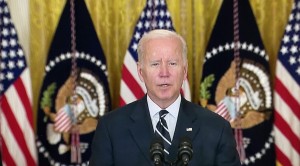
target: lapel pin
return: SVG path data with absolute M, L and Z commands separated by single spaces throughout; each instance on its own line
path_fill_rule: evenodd
M 186 131 L 192 131 L 192 128 L 186 128 Z

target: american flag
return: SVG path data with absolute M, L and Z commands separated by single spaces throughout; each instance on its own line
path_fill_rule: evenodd
M 30 73 L 26 63 L 25 55 L 18 41 L 17 33 L 10 16 L 9 9 L 6 0 L 0 0 L 0 28 L 1 32 L 0 37 L 1 41 L 0 80 L 0 116 L 1 138 L 1 152 L 3 165 L 27 165 L 32 166 L 37 165 L 37 160 L 34 131 L 33 130 L 33 123 L 32 100 L 31 88 Z
M 138 60 L 137 50 L 137 46 L 138 42 L 145 32 L 146 33 L 153 29 L 167 29 L 175 31 L 172 22 L 169 11 L 168 12 L 167 6 L 164 0 L 147 0 L 147 3 L 136 25 L 132 39 L 128 48 L 124 59 L 124 63 L 122 67 L 122 74 L 120 92 L 120 104 L 121 106 L 134 101 L 143 97 L 146 93 L 146 89 L 144 85 L 140 80 L 138 76 L 136 64 Z M 189 85 L 186 79 L 183 84 L 182 91 L 183 95 L 187 100 L 191 100 L 190 90 Z
M 55 116 L 55 121 L 54 126 L 55 130 L 59 132 L 69 132 L 72 126 L 72 121 L 71 116 L 72 118 L 71 106 L 69 105 L 65 105 L 65 106 L 61 108 L 58 112 L 56 118 Z
M 225 119 L 228 121 L 232 120 L 231 119 L 229 112 L 228 107 L 224 100 L 221 100 L 219 104 L 218 104 L 216 109 L 215 112 L 216 113 L 220 115 Z
M 275 88 L 274 100 L 275 106 L 275 124 L 274 128 L 275 136 L 276 153 L 278 162 L 285 166 L 300 166 L 300 52 L 299 54 L 300 44 L 299 38 L 300 30 L 300 0 L 295 0 L 293 7 L 292 12 L 289 17 L 289 22 L 285 29 L 285 33 L 283 38 L 276 65 Z

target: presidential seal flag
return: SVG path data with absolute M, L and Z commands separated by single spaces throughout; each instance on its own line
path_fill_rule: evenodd
M 33 123 L 32 98 L 30 72 L 26 61 L 25 54 L 19 42 L 17 32 L 13 23 L 8 5 L 6 0 L 0 0 L 0 75 L 0 146 L 1 150 L 0 161 L 0 165 L 9 166 L 33 166 L 37 165 L 37 158 Z
M 276 65 L 275 87 L 274 98 L 275 115 L 274 128 L 275 138 L 276 156 L 277 160 L 281 165 L 285 166 L 289 166 L 300 165 L 300 56 L 299 49 L 300 43 L 299 39 L 300 23 L 300 0 L 295 0 L 293 4 L 293 8 L 291 13 L 289 17 L 289 22 L 285 29 L 285 33 L 282 40 L 280 49 Z
M 122 71 L 120 91 L 120 105 L 122 106 L 129 103 L 141 98 L 145 95 L 146 89 L 144 85 L 140 80 L 138 76 L 136 64 L 138 60 L 137 45 L 141 37 L 146 33 L 151 30 L 156 29 L 166 29 L 170 30 L 175 31 L 165 0 L 147 0 L 146 5 L 143 10 L 137 23 L 131 40 L 124 59 L 124 63 L 122 67 Z M 191 100 L 190 88 L 187 80 L 184 80 L 183 86 L 181 91 L 183 95 L 187 100 Z
M 91 153 L 91 144 L 92 140 L 99 116 L 103 115 L 110 109 L 111 105 L 107 74 L 106 60 L 86 5 L 83 0 L 75 0 L 71 6 L 70 1 L 67 1 L 58 25 L 50 48 L 45 66 L 45 73 L 42 87 L 40 91 L 37 126 L 37 145 L 39 156 L 39 163 L 44 166 L 49 165 L 88 165 L 88 161 Z M 81 161 L 79 160 L 75 163 L 71 161 L 71 141 L 77 142 L 80 148 L 78 152 L 80 153 Z M 71 131 L 76 127 L 79 131 L 79 140 L 72 137 Z M 71 42 L 76 42 L 76 51 L 73 55 L 71 49 Z M 71 23 L 75 28 L 76 35 L 71 38 Z M 72 70 L 77 69 L 75 80 L 71 76 Z M 74 65 L 72 55 L 76 56 L 76 65 Z M 75 17 L 70 19 L 72 11 Z M 72 102 L 74 96 L 76 100 L 76 104 Z
M 237 136 L 237 131 L 241 132 L 242 137 L 238 137 L 237 143 L 243 151 L 239 151 L 242 161 L 242 165 L 271 166 L 275 164 L 274 142 L 272 129 L 273 121 L 273 111 L 272 88 L 269 76 L 269 58 L 265 51 L 251 7 L 248 0 L 238 1 L 238 5 L 233 6 L 234 0 L 224 0 L 219 13 L 207 47 L 204 62 L 202 78 L 200 86 L 200 104 L 219 114 L 229 121 Z M 235 53 L 235 48 L 239 53 L 237 57 Z M 233 16 L 234 10 L 239 12 Z M 238 41 L 236 41 L 237 37 L 238 34 Z

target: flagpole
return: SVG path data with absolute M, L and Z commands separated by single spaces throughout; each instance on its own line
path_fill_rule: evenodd
M 237 144 L 237 150 L 240 156 L 240 161 L 242 162 L 245 158 L 245 150 L 243 146 L 243 135 L 241 126 L 243 126 L 241 124 L 240 105 L 239 83 L 240 71 L 240 65 L 241 61 L 240 58 L 240 54 L 239 47 L 240 49 L 239 28 L 239 15 L 238 4 L 238 0 L 233 0 L 233 23 L 234 51 L 234 60 L 236 65 L 235 68 L 236 72 L 235 73 L 235 92 L 237 96 L 235 99 L 235 109 L 237 117 L 237 125 L 235 129 L 234 128 L 235 137 Z
M 77 111 L 76 112 L 77 106 L 76 108 L 78 98 L 76 94 L 76 90 L 78 73 L 76 58 L 76 51 L 77 53 L 76 46 L 76 37 L 75 10 L 75 4 L 74 0 L 70 0 L 70 18 L 71 38 L 71 53 L 72 57 L 71 76 L 73 83 L 73 91 L 71 99 L 72 109 L 72 121 L 71 140 L 71 162 L 74 163 L 81 163 L 81 157 L 79 129 L 78 129 L 76 117 Z

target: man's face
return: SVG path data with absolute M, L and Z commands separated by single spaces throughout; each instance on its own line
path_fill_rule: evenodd
M 138 65 L 138 72 L 140 79 L 144 82 L 147 89 L 147 93 L 152 100 L 162 108 L 166 108 L 176 100 L 180 93 L 180 90 L 184 80 L 187 76 L 187 66 L 183 59 L 181 46 L 180 41 L 174 38 L 162 38 L 158 39 L 151 39 L 145 43 L 145 51 L 144 57 Z

